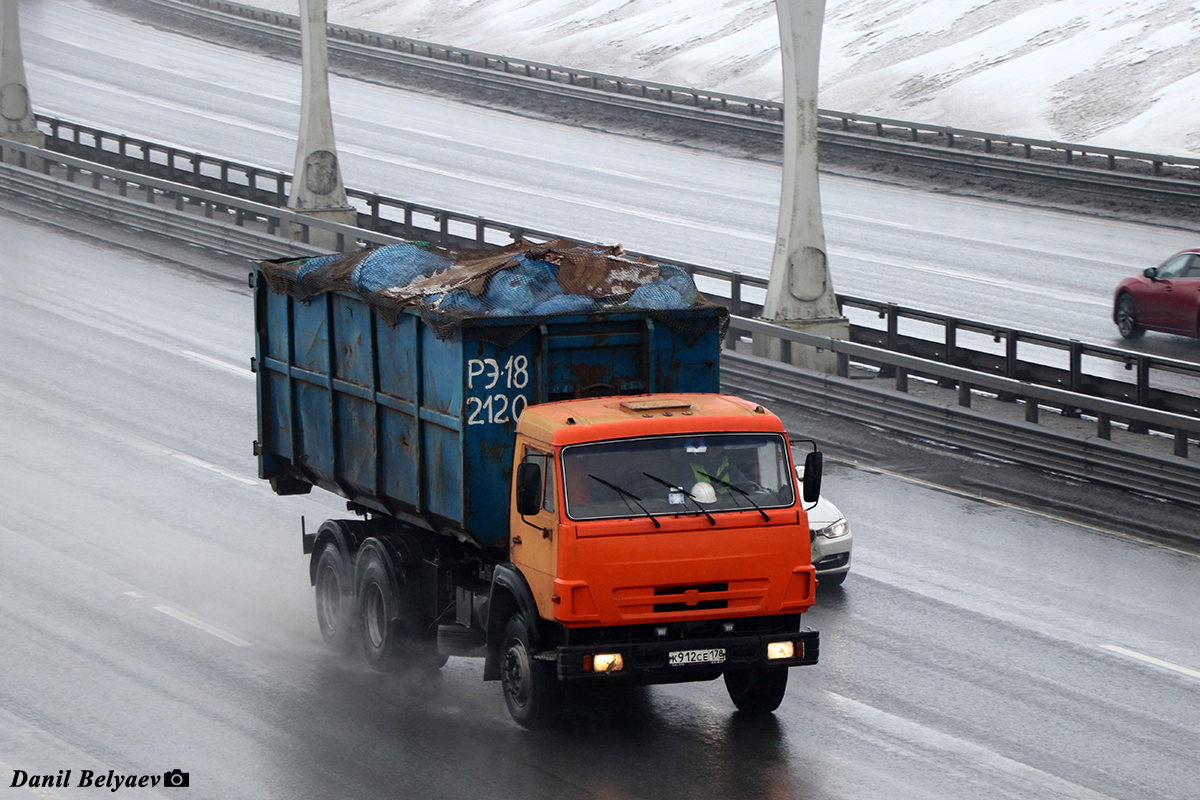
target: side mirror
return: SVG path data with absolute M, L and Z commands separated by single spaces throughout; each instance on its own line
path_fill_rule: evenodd
M 543 483 L 540 465 L 534 463 L 524 462 L 517 466 L 516 481 L 516 503 L 518 515 L 529 516 L 536 515 L 541 509 L 543 502 L 542 492 L 543 488 Z
M 820 498 L 823 469 L 823 454 L 819 451 L 813 451 L 808 453 L 805 459 L 802 493 L 804 503 L 815 503 Z
M 1143 272 L 1144 277 L 1148 278 L 1153 282 L 1157 281 L 1159 271 L 1157 267 L 1148 267 Z

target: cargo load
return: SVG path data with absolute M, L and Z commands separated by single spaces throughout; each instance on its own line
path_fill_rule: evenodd
M 541 317 L 568 313 L 585 314 L 636 309 L 663 311 L 712 306 L 697 290 L 690 276 L 678 267 L 626 256 L 621 246 L 591 246 L 558 240 L 541 244 L 519 241 L 507 246 L 477 250 L 455 250 L 418 243 L 401 243 L 363 250 L 354 254 L 262 262 L 262 270 L 271 288 L 301 301 L 330 290 L 355 293 L 390 323 L 406 308 L 429 316 L 459 319 Z

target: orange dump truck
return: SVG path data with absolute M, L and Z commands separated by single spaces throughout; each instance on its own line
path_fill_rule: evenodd
M 423 291 L 388 292 L 354 283 L 364 271 L 357 263 L 261 262 L 253 276 L 256 310 L 260 475 L 282 496 L 320 487 L 344 496 L 361 519 L 326 521 L 316 533 L 304 533 L 321 634 L 336 651 L 361 650 L 375 669 L 437 669 L 451 656 L 484 657 L 484 680 L 500 680 L 509 712 L 520 725 L 537 728 L 553 719 L 567 685 L 675 683 L 723 678 L 735 706 L 749 713 L 770 713 L 783 701 L 790 667 L 817 663 L 819 638 L 800 621 L 815 599 L 806 508 L 820 496 L 821 455 L 807 442 L 803 483 L 797 481 L 791 443 L 779 419 L 759 404 L 717 393 L 725 312 L 675 281 L 682 304 L 661 285 L 676 274 L 613 254 L 577 253 L 560 244 L 558 253 L 530 247 L 445 265 L 418 254 Z M 506 305 L 478 305 L 500 281 L 544 313 L 515 313 Z M 527 274 L 584 293 L 541 297 L 542 288 L 514 277 Z

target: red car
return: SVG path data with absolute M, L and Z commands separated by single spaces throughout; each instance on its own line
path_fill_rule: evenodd
M 1127 278 L 1120 283 L 1115 292 L 1113 318 L 1122 336 L 1127 339 L 1138 338 L 1146 329 L 1200 338 L 1200 247 L 1176 253 L 1159 266 L 1145 269 L 1142 276 Z

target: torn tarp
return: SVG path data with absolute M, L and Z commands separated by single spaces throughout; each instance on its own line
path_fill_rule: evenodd
M 601 312 L 614 309 L 664 311 L 712 305 L 697 290 L 690 276 L 680 268 L 626 256 L 621 246 L 580 245 L 563 239 L 540 244 L 521 241 L 506 246 L 477 250 L 458 250 L 406 243 L 373 248 L 348 255 L 258 262 L 271 288 L 303 301 L 330 290 L 356 293 L 392 323 L 403 309 L 459 319 L 530 317 Z

